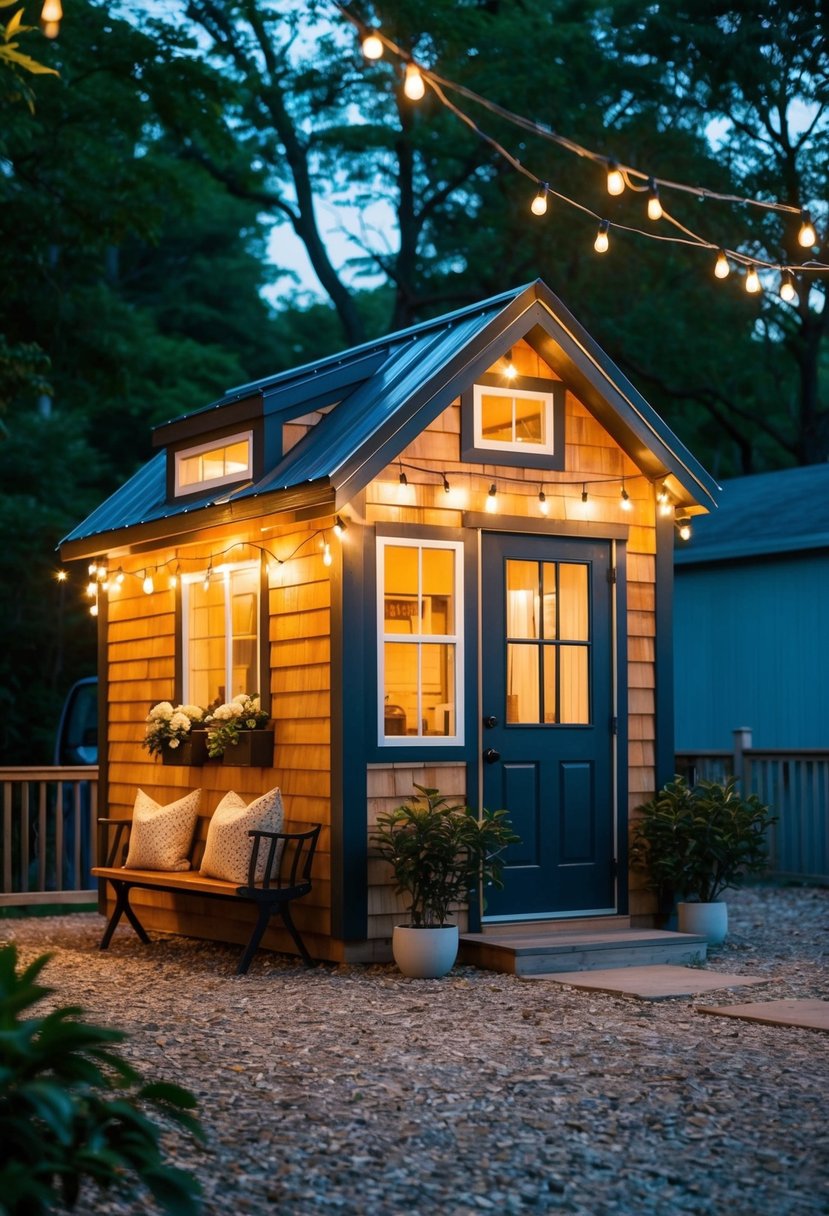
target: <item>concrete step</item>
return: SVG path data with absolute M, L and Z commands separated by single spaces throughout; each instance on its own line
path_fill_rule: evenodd
M 591 930 L 580 926 L 575 929 L 563 928 L 560 922 L 544 931 L 537 924 L 529 928 L 512 924 L 509 932 L 501 925 L 496 932 L 487 931 L 479 934 L 461 934 L 459 962 L 490 970 L 521 975 L 531 975 L 663 964 L 686 965 L 704 962 L 707 956 L 707 939 L 700 935 L 657 930 L 616 927 Z

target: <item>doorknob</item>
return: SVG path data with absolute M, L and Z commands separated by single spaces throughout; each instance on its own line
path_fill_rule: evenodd
M 500 754 L 495 748 L 486 748 L 483 753 L 483 759 L 485 763 L 492 764 L 501 759 Z
M 494 728 L 498 723 L 498 718 L 494 715 L 488 715 L 483 718 L 483 724 L 485 728 Z

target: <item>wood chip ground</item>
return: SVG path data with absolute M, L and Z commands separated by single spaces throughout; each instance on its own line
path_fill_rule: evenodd
M 146 1078 L 176 1079 L 196 1093 L 208 1139 L 202 1148 L 177 1134 L 166 1137 L 171 1159 L 194 1171 L 204 1186 L 206 1216 L 306 1216 L 329 1213 L 369 1216 L 475 1216 L 484 1213 L 571 1213 L 577 1216 L 825 1216 L 829 1211 L 829 1034 L 699 1015 L 689 997 L 652 1004 L 461 967 L 443 981 L 404 980 L 392 966 L 322 966 L 310 972 L 283 957 L 260 953 L 246 978 L 233 976 L 237 950 L 159 934 L 147 949 L 127 927 L 119 928 L 110 953 L 97 951 L 103 921 L 94 913 L 0 921 L 0 937 L 15 940 L 25 961 L 52 950 L 45 977 L 56 989 L 53 1004 L 82 1004 L 90 1019 L 128 1031 L 126 1053 Z M 729 895 L 731 934 L 724 948 L 711 953 L 708 969 L 769 976 L 757 999 L 829 999 L 829 889 L 760 887 Z M 142 1216 L 152 1210 L 145 1195 L 126 1200 L 89 1193 L 76 1210 L 79 1216 Z M 719 1004 L 746 1002 L 746 988 L 716 998 Z

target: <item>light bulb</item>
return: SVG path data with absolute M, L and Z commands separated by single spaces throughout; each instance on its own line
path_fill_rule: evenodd
M 413 62 L 406 65 L 404 85 L 404 94 L 409 100 L 416 101 L 422 99 L 425 93 L 425 85 L 423 77 L 418 67 Z
M 539 184 L 538 190 L 531 204 L 531 210 L 534 215 L 539 216 L 546 214 L 548 207 L 547 194 L 548 196 L 548 184 L 544 182 Z
M 43 6 L 40 19 L 45 22 L 59 22 L 63 16 L 63 12 L 60 0 L 44 0 Z
M 655 182 L 652 180 L 650 184 L 647 208 L 647 213 L 650 220 L 657 221 L 663 216 L 663 210 Z
M 680 538 L 684 541 L 689 540 L 692 534 L 692 531 L 689 517 L 683 516 L 678 519 L 678 530 Z
M 177 588 L 178 582 L 178 576 L 175 572 L 170 575 L 169 580 L 169 589 L 174 590 Z
M 485 505 L 487 513 L 495 513 L 497 510 L 497 489 L 495 483 L 492 483 L 488 492 Z
M 206 593 L 209 589 L 211 580 L 212 572 L 212 563 L 208 568 L 202 583 L 203 589 Z
M 339 538 L 341 538 L 347 529 L 347 525 L 338 514 L 335 518 L 335 522 L 333 526 L 333 533 Z
M 657 492 L 656 496 L 660 515 L 667 516 L 672 513 L 672 509 L 670 501 L 670 495 L 664 483 Z
M 620 493 L 621 508 L 626 511 L 632 510 L 632 505 L 629 494 L 626 489 L 623 482 Z
M 588 503 L 588 492 L 585 484 L 584 483 L 581 495 L 581 499 L 582 503 Z
M 509 380 L 516 379 L 518 372 L 513 361 L 512 349 L 507 354 L 507 361 L 504 370 L 504 375 Z
M 95 597 L 97 590 L 97 583 L 94 581 L 90 581 L 87 585 L 86 593 L 90 597 Z
M 761 284 L 756 270 L 753 266 L 747 273 L 745 283 L 745 290 L 750 294 L 755 294 L 761 292 Z
M 449 494 L 451 491 L 451 487 L 444 472 L 442 475 L 444 493 Z
M 90 605 L 90 613 L 93 617 L 97 617 L 99 613 L 99 608 L 97 602 Z
M 92 562 L 88 568 L 88 572 L 91 577 L 94 578 L 96 577 L 98 568 L 96 562 Z
M 596 252 L 603 253 L 607 251 L 609 247 L 609 222 L 603 219 L 600 224 L 599 229 L 594 242 L 594 248 Z
M 150 572 L 146 570 L 142 585 L 143 591 L 147 594 L 152 594 L 154 590 L 154 580 Z
M 323 564 L 327 567 L 331 567 L 333 559 L 329 543 L 325 540 L 323 547 Z
M 610 195 L 615 196 L 621 195 L 625 188 L 625 182 L 624 177 L 616 161 L 609 161 L 607 173 L 607 190 Z
M 378 60 L 383 56 L 384 50 L 383 43 L 376 30 L 367 30 L 362 41 L 362 52 L 366 59 L 373 60 Z
M 714 271 L 715 276 L 720 279 L 725 279 L 730 274 L 730 267 L 725 252 L 721 249 L 718 253 Z
M 57 571 L 55 576 L 58 582 L 65 582 L 68 577 L 67 571 L 61 569 Z
M 118 587 L 122 586 L 125 580 L 125 574 L 122 567 L 119 567 L 115 577 L 115 582 Z
M 785 270 L 783 274 L 780 287 L 780 295 L 783 300 L 790 303 L 797 299 L 797 292 L 791 271 Z
M 539 510 L 542 515 L 547 516 L 549 512 L 549 504 L 542 488 L 539 492 L 538 498 Z
M 401 470 L 399 476 L 399 484 L 404 487 L 408 487 L 408 480 L 406 475 L 401 466 Z
M 805 248 L 809 248 L 815 245 L 817 241 L 816 232 L 808 210 L 803 210 L 801 213 L 801 225 L 798 234 L 798 243 Z

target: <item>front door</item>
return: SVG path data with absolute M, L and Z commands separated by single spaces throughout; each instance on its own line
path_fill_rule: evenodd
M 507 850 L 504 891 L 486 890 L 485 920 L 610 913 L 616 910 L 615 871 L 614 743 L 611 542 L 486 532 L 482 536 L 482 804 L 489 809 L 507 808 L 521 843 Z

